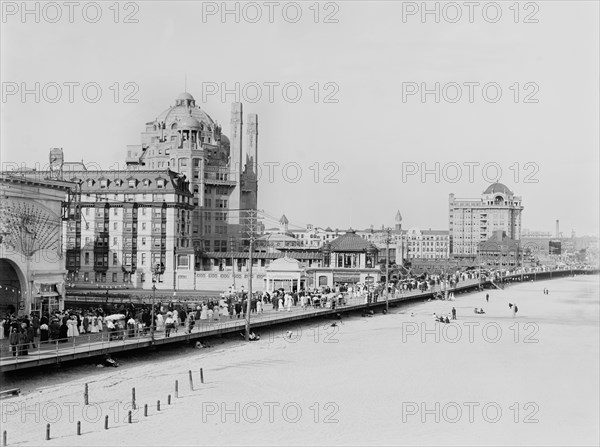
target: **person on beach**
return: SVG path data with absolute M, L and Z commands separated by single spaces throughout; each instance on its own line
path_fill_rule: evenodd
M 452 319 L 455 320 L 456 320 L 456 310 L 453 306 L 452 311 Z
M 513 318 L 515 318 L 517 311 L 518 313 L 518 308 L 516 304 L 514 304 L 512 308 L 512 314 Z
M 486 302 L 489 302 L 489 293 L 487 293 L 486 296 Z

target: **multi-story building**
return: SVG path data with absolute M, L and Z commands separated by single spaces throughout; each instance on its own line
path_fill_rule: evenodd
M 505 232 L 510 239 L 519 240 L 521 236 L 521 217 L 523 209 L 521 197 L 516 196 L 504 185 L 500 183 L 494 183 L 487 188 L 479 199 L 456 199 L 453 193 L 449 195 L 449 209 L 450 255 L 457 257 L 464 257 L 473 259 L 477 256 L 479 242 L 487 241 L 496 231 L 501 230 Z
M 185 175 L 189 182 L 195 207 L 191 214 L 191 243 L 197 252 L 225 252 L 230 249 L 232 236 L 237 240 L 247 232 L 248 214 L 242 210 L 256 209 L 257 199 L 258 125 L 258 115 L 248 114 L 246 133 L 246 150 L 243 149 L 243 134 L 242 103 L 233 103 L 231 114 L 231 133 L 229 138 L 222 133 L 222 127 L 197 105 L 192 95 L 186 92 L 179 95 L 174 104 L 145 125 L 146 129 L 141 135 L 141 144 L 127 146 L 127 165 L 129 170 L 146 169 L 169 169 Z M 244 249 L 248 244 L 248 237 L 242 237 L 238 249 Z M 198 256 L 198 261 L 208 263 L 209 259 Z
M 66 194 L 74 185 L 68 182 L 44 179 L 39 173 L 26 172 L 21 174 L 5 173 L 0 174 L 0 314 L 16 312 L 20 315 L 34 313 L 42 315 L 63 309 L 65 295 L 65 260 L 61 242 L 62 204 Z
M 449 232 L 446 230 L 422 230 L 415 228 L 411 228 L 402 234 L 402 239 L 398 242 L 402 244 L 403 258 L 409 261 L 416 259 L 448 259 L 450 246 L 449 241 Z
M 153 279 L 157 280 L 157 288 L 194 289 L 194 269 L 197 253 L 193 247 L 192 214 L 194 209 L 193 198 L 187 178 L 183 175 L 165 168 L 152 170 L 122 171 L 104 171 L 72 170 L 62 175 L 80 186 L 77 194 L 73 194 L 66 207 L 67 220 L 64 229 L 64 237 L 69 284 L 73 286 L 113 288 L 122 285 L 147 289 L 152 287 Z

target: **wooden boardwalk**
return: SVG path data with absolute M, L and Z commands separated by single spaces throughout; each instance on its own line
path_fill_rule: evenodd
M 171 331 L 171 336 L 166 338 L 164 332 L 155 332 L 154 342 L 149 335 L 145 335 L 117 340 L 108 340 L 108 333 L 89 334 L 71 338 L 66 342 L 61 343 L 54 341 L 43 345 L 38 343 L 35 350 L 30 350 L 28 355 L 15 357 L 5 348 L 0 355 L 0 373 L 38 367 L 81 359 L 98 357 L 103 355 L 147 348 L 175 343 L 192 342 L 203 338 L 244 331 L 245 320 L 222 317 L 220 321 L 207 322 L 203 320 L 198 321 L 192 333 L 186 333 L 182 325 L 177 332 Z M 252 330 L 318 318 L 335 318 L 339 313 L 377 311 L 385 307 L 386 299 L 366 304 L 364 296 L 349 299 L 347 304 L 334 309 L 326 308 L 309 308 L 305 310 L 298 306 L 294 306 L 291 312 L 270 310 L 260 314 L 253 313 L 250 318 Z M 575 274 L 598 273 L 598 271 L 570 270 L 530 273 L 523 275 L 523 281 L 557 278 Z M 428 299 L 441 290 L 437 287 L 427 292 L 415 291 L 397 294 L 389 298 L 388 303 L 392 305 L 407 301 Z M 457 286 L 448 290 L 458 293 L 479 289 L 480 283 L 478 279 L 459 281 Z M 503 282 L 521 280 L 521 274 L 504 278 Z M 480 285 L 489 287 L 492 282 L 484 280 Z

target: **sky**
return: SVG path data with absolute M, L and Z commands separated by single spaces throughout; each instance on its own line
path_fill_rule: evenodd
M 552 232 L 557 218 L 564 233 L 599 234 L 599 9 L 596 1 L 476 2 L 472 10 L 462 2 L 427 2 L 423 11 L 423 2 L 228 2 L 224 11 L 223 2 L 76 2 L 71 11 L 65 3 L 26 3 L 27 13 L 20 2 L 3 2 L 0 38 L 2 91 L 0 145 L 2 169 L 46 164 L 51 147 L 62 147 L 67 161 L 83 161 L 109 170 L 124 166 L 127 145 L 138 144 L 145 123 L 153 120 L 186 89 L 228 135 L 232 101 L 242 101 L 245 113 L 259 114 L 259 208 L 273 217 L 286 213 L 292 228 L 309 224 L 342 229 L 389 226 L 400 209 L 404 228 L 448 229 L 448 194 L 477 199 L 490 182 L 501 181 L 523 200 L 523 228 Z

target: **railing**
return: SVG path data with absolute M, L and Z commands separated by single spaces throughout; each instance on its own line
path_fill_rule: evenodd
M 66 339 L 41 342 L 27 355 L 12 355 L 12 346 L 5 352 L 0 353 L 0 365 L 4 366 L 26 362 L 54 359 L 80 354 L 99 355 L 108 349 L 118 346 L 127 346 L 131 349 L 151 344 L 150 328 L 146 327 L 142 330 L 134 329 L 131 337 L 132 329 L 119 329 L 115 331 L 104 331 L 76 336 Z M 188 333 L 188 326 L 180 326 L 170 331 L 170 340 L 187 340 L 191 335 L 198 336 L 202 334 L 218 334 L 244 328 L 245 320 L 240 313 L 240 317 L 220 315 L 212 320 L 201 319 L 195 321 L 192 331 Z M 447 287 L 437 284 L 426 290 L 397 290 L 387 298 L 396 302 L 406 301 L 422 296 L 433 295 L 439 292 L 456 292 L 466 288 L 471 288 L 479 284 L 483 285 L 491 283 L 492 279 L 482 278 L 473 278 L 460 281 L 452 287 Z M 327 301 L 322 299 L 318 306 L 298 311 L 299 305 L 294 306 L 295 312 L 278 311 L 272 310 L 251 314 L 251 323 L 266 323 L 278 321 L 285 321 L 291 318 L 304 319 L 331 311 L 332 307 L 322 307 Z M 380 305 L 385 303 L 386 298 L 384 293 L 367 304 L 367 294 L 356 295 L 345 293 L 344 304 L 338 305 L 339 309 L 349 310 L 362 308 L 366 305 Z M 163 330 L 154 331 L 154 340 L 162 340 L 168 337 Z M 122 298 L 128 302 L 143 302 L 148 297 Z M 520 279 L 521 273 L 513 273 L 500 279 Z M 574 269 L 573 272 L 596 272 L 597 270 Z M 559 269 L 551 271 L 570 272 L 570 269 Z M 94 297 L 80 297 L 88 299 L 94 299 Z M 198 298 L 187 297 L 192 301 Z

